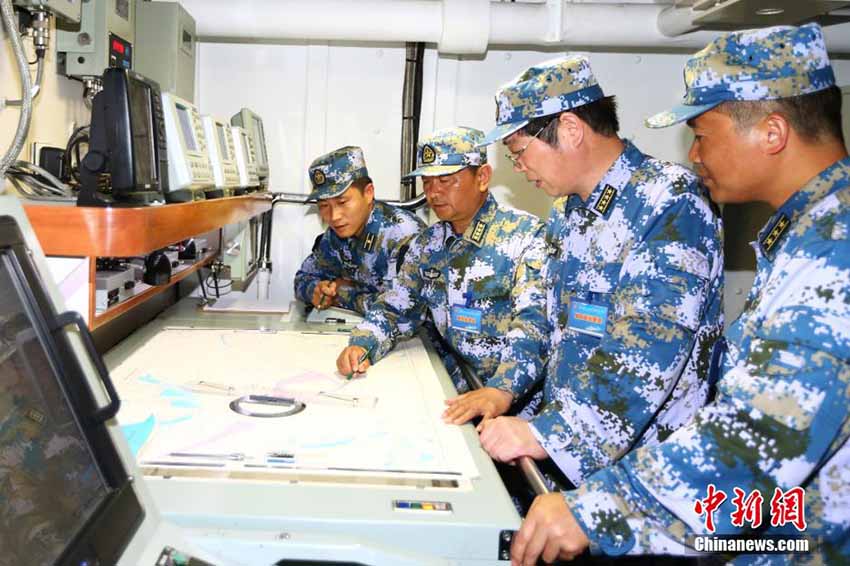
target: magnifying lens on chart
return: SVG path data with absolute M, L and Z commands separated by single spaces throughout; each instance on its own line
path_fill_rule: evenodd
M 305 410 L 306 404 L 291 398 L 287 398 L 263 395 L 246 395 L 233 400 L 229 405 L 232 411 L 245 416 L 265 418 L 273 418 L 290 416 Z

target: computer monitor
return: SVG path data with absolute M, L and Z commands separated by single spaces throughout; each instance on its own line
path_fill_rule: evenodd
M 168 155 L 159 85 L 135 72 L 117 68 L 105 69 L 102 77 L 103 89 L 93 99 L 89 152 L 83 160 L 80 170 L 81 188 L 77 204 L 84 206 L 137 206 L 163 200 L 163 191 L 168 185 Z
M 166 136 L 168 140 L 169 168 L 169 185 L 164 197 L 170 202 L 183 202 L 204 199 L 206 190 L 214 188 L 215 185 L 206 136 L 198 110 L 195 105 L 171 93 L 162 93 L 163 110 Z
M 33 262 L 15 217 L 0 214 L 0 397 L 3 407 L 3 424 L 0 439 L 0 484 L 3 488 L 3 503 L 0 507 L 0 564 L 115 564 L 144 518 L 144 511 L 108 431 L 107 422 L 112 420 L 119 408 L 118 398 L 80 315 L 73 312 L 57 314 Z M 96 401 L 70 340 L 63 327 L 76 327 L 109 398 L 105 403 Z M 0 198 L 0 211 L 9 209 Z
M 239 175 L 236 160 L 236 153 L 231 126 L 223 121 L 208 115 L 202 115 L 202 121 L 208 142 L 209 151 L 215 184 L 214 188 L 206 191 L 207 198 L 216 198 L 224 196 L 232 196 L 240 186 Z
M 269 165 L 266 141 L 262 119 L 258 114 L 247 108 L 242 108 L 239 113 L 235 114 L 231 119 L 231 124 L 235 126 L 239 126 L 245 129 L 255 148 L 257 165 L 257 171 L 260 181 L 265 181 L 269 174 Z
M 232 126 L 231 128 L 233 137 L 240 182 L 240 192 L 255 190 L 259 187 L 259 181 L 256 163 L 256 159 L 252 142 L 246 131 L 242 127 Z

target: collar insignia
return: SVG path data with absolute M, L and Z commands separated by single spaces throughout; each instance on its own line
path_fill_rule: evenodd
M 765 252 L 770 252 L 781 238 L 791 223 L 789 219 L 785 214 L 781 214 L 772 228 L 762 240 L 761 245 Z
M 593 208 L 602 215 L 606 214 L 617 195 L 617 190 L 610 185 L 606 185 L 599 198 Z
M 477 221 L 475 226 L 470 237 L 473 242 L 480 245 L 483 241 L 488 225 L 484 221 Z

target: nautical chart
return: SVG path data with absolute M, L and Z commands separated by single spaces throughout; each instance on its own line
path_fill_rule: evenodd
M 141 466 L 170 466 L 268 471 L 296 469 L 414 473 L 438 477 L 477 477 L 478 472 L 458 427 L 441 422 L 444 396 L 422 343 L 417 339 L 400 344 L 390 355 L 371 368 L 367 374 L 348 380 L 336 372 L 336 357 L 347 344 L 347 335 L 314 334 L 285 331 L 272 333 L 238 330 L 169 328 L 157 333 L 110 372 L 123 402 L 118 419 Z M 238 414 L 229 405 L 243 395 L 261 395 L 295 399 L 305 404 L 304 411 L 285 417 L 267 418 Z

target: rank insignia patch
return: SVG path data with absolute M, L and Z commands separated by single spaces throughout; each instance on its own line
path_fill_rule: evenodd
M 762 238 L 761 245 L 765 252 L 770 252 L 785 232 L 790 224 L 790 221 L 786 215 L 782 214 L 777 220 L 773 227 L 763 239 Z
M 601 214 L 605 215 L 616 197 L 617 193 L 616 189 L 607 184 L 593 208 Z
M 477 244 L 481 244 L 484 238 L 487 228 L 487 223 L 482 221 L 478 221 L 475 226 L 470 237 L 471 237 L 471 240 Z

